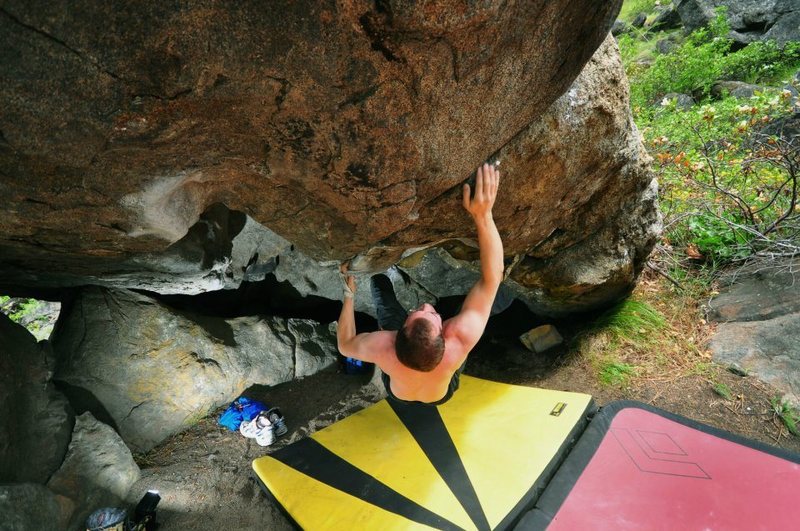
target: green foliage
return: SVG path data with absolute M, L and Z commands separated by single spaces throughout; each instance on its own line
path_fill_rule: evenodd
M 773 41 L 762 42 L 756 41 L 735 52 L 731 51 L 732 40 L 727 37 L 731 29 L 727 22 L 725 8 L 719 8 L 716 17 L 708 27 L 698 29 L 691 34 L 670 53 L 656 56 L 648 67 L 639 62 L 644 50 L 652 47 L 651 38 L 635 31 L 618 39 L 621 54 L 631 85 L 631 104 L 639 113 L 647 118 L 652 118 L 652 105 L 668 93 L 679 93 L 692 94 L 699 100 L 708 97 L 713 83 L 721 79 L 739 80 L 751 83 L 780 82 L 785 75 L 800 69 L 800 43 L 794 41 L 781 46 Z
M 642 49 L 645 45 L 645 41 L 630 33 L 626 33 L 618 36 L 617 39 L 618 46 L 620 50 L 620 55 L 624 64 L 629 65 L 634 61 L 640 58 Z
M 750 254 L 747 244 L 752 239 L 752 235 L 744 231 L 737 231 L 724 221 L 725 218 L 735 218 L 730 212 L 721 212 L 722 218 L 704 213 L 699 214 L 688 219 L 686 226 L 688 230 L 685 236 L 689 243 L 694 244 L 699 252 L 713 262 L 725 263 L 733 259 L 744 258 Z M 735 223 L 743 220 L 729 219 Z
M 644 110 L 653 102 L 670 92 L 708 95 L 712 84 L 721 77 L 724 70 L 724 58 L 730 49 L 732 41 L 726 37 L 729 29 L 723 9 L 709 27 L 696 30 L 671 53 L 657 56 L 651 66 L 640 72 L 628 70 L 628 76 L 636 80 L 631 87 L 631 101 L 633 106 Z
M 661 207 L 668 221 L 666 235 L 668 242 L 691 257 L 716 267 L 745 259 L 777 242 L 792 238 L 797 228 L 797 216 L 785 216 L 799 211 L 794 192 L 798 185 L 797 165 L 787 163 L 797 158 L 797 148 L 760 133 L 764 125 L 793 112 L 790 93 L 769 89 L 747 100 L 726 97 L 712 104 L 698 105 L 686 110 L 677 109 L 673 102 L 666 102 L 648 119 L 639 115 L 639 123 L 655 163 L 661 189 Z
M 722 74 L 724 78 L 744 81 L 751 83 L 756 83 L 778 81 L 788 72 L 793 72 L 800 69 L 800 42 L 790 42 L 783 46 L 778 45 L 775 41 L 756 41 L 736 52 L 728 55 L 723 62 Z
M 52 326 L 49 318 L 47 314 L 47 307 L 40 301 L 30 298 L 26 299 L 14 298 L 7 296 L 0 296 L 0 312 L 4 313 L 13 321 L 25 327 L 39 340 L 46 339 L 52 330 Z
M 27 299 L 22 301 L 18 308 L 18 310 L 9 316 L 12 320 L 18 323 L 22 321 L 25 317 L 29 316 L 33 313 L 39 308 L 40 302 L 35 299 Z
M 715 366 L 713 362 L 705 361 L 696 361 L 692 366 L 689 372 L 691 374 L 699 376 L 707 379 L 711 377 L 714 371 Z
M 606 385 L 619 385 L 627 383 L 631 376 L 636 375 L 636 367 L 629 364 L 613 360 L 607 360 L 600 365 L 599 378 L 602 383 Z
M 19 322 L 21 315 L 19 314 L 20 308 L 20 300 L 12 298 L 4 295 L 5 296 L 0 296 L 0 312 L 5 314 L 11 319 L 15 322 Z
M 667 273 L 682 286 L 681 293 L 685 296 L 692 300 L 707 299 L 710 293 L 714 288 L 716 269 L 715 264 L 711 263 L 696 263 L 691 267 L 687 267 L 678 260 L 669 260 Z M 674 231 L 670 230 L 671 235 Z
M 683 39 L 682 34 L 679 30 L 654 35 L 645 28 L 631 28 L 625 33 L 621 34 L 616 37 L 622 60 L 625 66 L 628 77 L 640 77 L 642 73 L 646 71 L 655 58 L 659 55 L 656 49 L 656 45 L 659 39 L 669 36 L 675 43 Z
M 733 400 L 733 393 L 727 385 L 723 383 L 717 383 L 713 385 L 713 389 L 715 393 L 727 400 Z

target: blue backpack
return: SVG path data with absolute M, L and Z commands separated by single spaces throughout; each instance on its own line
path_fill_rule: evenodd
M 219 419 L 219 424 L 233 431 L 237 431 L 243 421 L 249 421 L 256 417 L 258 413 L 270 409 L 266 405 L 260 402 L 243 397 L 239 397 L 222 413 Z

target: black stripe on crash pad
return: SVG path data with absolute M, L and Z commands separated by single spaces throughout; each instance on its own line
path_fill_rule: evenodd
M 383 509 L 418 523 L 442 530 L 462 530 L 460 527 L 402 495 L 332 452 L 313 439 L 306 437 L 283 449 L 273 453 L 271 457 L 308 476 L 329 486 Z
M 387 401 L 398 417 L 412 435 L 431 463 L 456 497 L 477 528 L 482 531 L 491 529 L 486 516 L 454 443 L 436 406 L 423 404 L 401 403 L 391 399 Z

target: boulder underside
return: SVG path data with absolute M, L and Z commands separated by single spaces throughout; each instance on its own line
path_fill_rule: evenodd
M 419 249 L 454 241 L 474 245 L 474 227 L 460 205 L 461 186 L 483 160 L 500 158 L 503 177 L 495 213 L 514 280 L 527 292 L 532 307 L 559 314 L 608 302 L 630 287 L 653 240 L 655 213 L 647 162 L 627 106 L 627 86 L 613 42 L 603 43 L 622 2 L 572 2 L 466 3 L 455 0 L 415 7 L 402 2 L 287 2 L 266 10 L 254 4 L 195 3 L 188 10 L 175 1 L 149 6 L 81 1 L 34 10 L 28 2 L 9 1 L 0 10 L 0 60 L 4 81 L 0 86 L 0 192 L 6 199 L 0 209 L 0 290 L 17 293 L 87 284 L 142 288 L 161 293 L 196 293 L 233 287 L 273 272 L 280 254 L 298 251 L 321 268 L 355 256 L 354 265 L 365 271 L 380 271 Z

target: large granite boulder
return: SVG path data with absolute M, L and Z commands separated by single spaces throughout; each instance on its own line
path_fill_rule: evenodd
M 676 0 L 675 5 L 686 30 L 691 31 L 708 24 L 716 15 L 716 10 L 721 7 L 727 8 L 726 17 L 731 28 L 730 37 L 742 44 L 758 41 L 774 40 L 782 44 L 787 42 L 800 40 L 800 4 L 795 0 Z
M 600 306 L 627 294 L 662 227 L 657 206 L 657 185 L 648 167 L 650 160 L 643 147 L 628 107 L 628 86 L 615 41 L 609 35 L 564 96 L 548 108 L 544 115 L 494 155 L 501 163 L 503 192 L 497 202 L 501 213 L 505 204 L 523 199 L 528 206 L 495 217 L 499 225 L 506 227 L 502 232 L 506 249 L 522 249 L 525 241 L 540 241 L 539 245 L 511 256 L 503 291 L 506 296 L 520 299 L 533 311 L 542 315 L 559 316 Z M 394 236 L 386 241 L 386 245 L 359 256 L 352 262 L 355 268 L 369 271 L 369 261 L 400 256 L 397 266 L 405 275 L 390 275 L 401 303 L 408 309 L 444 297 L 464 295 L 479 277 L 479 260 L 474 241 L 466 237 L 458 240 L 444 238 L 435 249 L 417 250 L 413 241 Z M 276 259 L 272 270 L 278 281 L 289 282 L 302 296 L 313 295 L 334 299 L 341 298 L 341 285 L 336 266 L 320 264 L 289 245 Z M 433 202 L 429 215 L 420 217 L 416 224 L 437 235 L 439 226 L 463 224 L 459 190 L 453 190 Z M 356 293 L 356 309 L 374 315 L 366 278 Z M 535 176 L 519 171 L 529 164 L 540 169 Z M 565 219 L 560 219 L 565 211 L 572 213 Z
M 125 507 L 129 490 L 140 479 L 140 469 L 135 462 L 129 449 L 112 428 L 94 418 L 90 413 L 86 412 L 76 418 L 75 426 L 67 455 L 62 465 L 49 481 L 48 486 L 52 491 L 71 500 L 74 504 L 69 529 L 82 529 L 85 518 L 95 510 L 105 507 Z
M 99 419 L 113 426 L 133 449 L 145 451 L 232 400 L 253 384 L 273 385 L 310 375 L 336 361 L 335 334 L 330 326 L 306 320 L 269 317 L 216 318 L 175 311 L 148 297 L 130 291 L 87 288 L 64 308 L 53 337 L 53 345 L 58 357 L 55 378 L 62 386 L 77 410 L 89 410 Z
M 579 300 L 585 279 L 593 288 L 585 307 L 603 299 L 595 289 L 602 278 L 609 278 L 608 296 L 616 296 L 621 278 L 632 279 L 649 238 L 633 244 L 630 236 L 650 221 L 620 216 L 619 206 L 647 211 L 653 201 L 634 207 L 649 184 L 627 109 L 625 80 L 601 64 L 617 53 L 607 44 L 593 75 L 603 92 L 599 102 L 571 84 L 605 37 L 621 2 L 484 2 L 467 4 L 454 0 L 434 6 L 401 2 L 289 2 L 264 9 L 255 4 L 161 3 L 147 7 L 120 2 L 4 3 L 0 25 L 3 113 L 0 117 L 0 191 L 5 198 L 0 213 L 0 291 L 108 282 L 116 286 L 141 287 L 162 293 L 194 293 L 233 286 L 268 273 L 287 242 L 318 263 L 327 264 L 358 255 L 364 271 L 381 270 L 414 250 L 448 240 L 471 239 L 474 229 L 457 201 L 461 185 L 481 161 L 501 153 L 505 183 L 496 214 L 509 258 L 525 256 L 532 284 L 520 283 L 536 297 L 545 278 L 551 291 Z M 577 153 L 574 161 L 558 155 L 582 138 L 606 147 Z M 611 271 L 597 271 L 602 261 L 591 255 L 605 226 L 612 240 L 601 245 Z M 591 263 L 565 275 L 552 269 L 577 259 Z M 573 135 L 576 112 L 585 131 Z M 603 160 L 613 146 L 625 148 Z M 539 136 L 525 143 L 532 130 Z
M 54 471 L 61 465 L 69 445 L 74 418 L 66 399 L 54 386 L 51 380 L 54 360 L 49 344 L 45 342 L 37 343 L 34 337 L 22 326 L 13 322 L 0 312 L 0 483 L 20 482 L 45 483 Z

